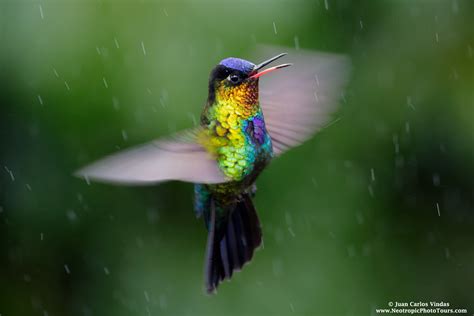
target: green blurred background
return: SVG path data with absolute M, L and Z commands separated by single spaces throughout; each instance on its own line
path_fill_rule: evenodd
M 374 308 L 385 307 L 389 301 L 441 300 L 474 313 L 474 123 L 474 6 L 472 1 L 276 1 L 0 1 L 0 315 L 375 315 Z M 260 178 L 256 202 L 263 226 L 265 245 L 249 266 L 221 286 L 216 296 L 205 296 L 203 289 L 203 261 L 206 233 L 202 222 L 193 216 L 191 184 L 172 182 L 153 187 L 118 187 L 86 183 L 71 176 L 73 170 L 105 154 L 191 126 L 205 103 L 209 70 L 221 59 L 229 56 L 250 57 L 257 44 L 270 44 L 348 54 L 354 63 L 345 101 L 334 117 L 340 119 L 304 145 L 276 160 Z

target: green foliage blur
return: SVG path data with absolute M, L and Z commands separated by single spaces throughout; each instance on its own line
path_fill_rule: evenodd
M 311 1 L 98 1 L 8 1 L 0 3 L 0 315 L 87 315 L 375 315 L 375 308 L 386 308 L 389 301 L 443 301 L 474 314 L 474 123 L 474 7 L 472 1 L 384 1 L 358 2 L 329 0 Z M 204 295 L 202 274 L 206 233 L 202 220 L 195 220 L 192 208 L 192 184 L 172 182 L 153 187 L 119 187 L 85 182 L 72 176 L 73 170 L 106 154 L 194 125 L 206 98 L 209 70 L 221 59 L 230 56 L 247 58 L 259 43 L 343 53 L 351 57 L 353 68 L 346 96 L 332 124 L 307 143 L 274 161 L 260 178 L 256 204 L 263 226 L 265 244 L 251 263 L 229 283 L 221 284 L 217 296 Z

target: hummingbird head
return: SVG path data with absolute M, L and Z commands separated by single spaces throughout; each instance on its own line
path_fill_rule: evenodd
M 275 60 L 280 58 L 286 55 L 286 53 L 282 53 L 261 63 L 256 65 L 249 61 L 243 59 L 231 57 L 222 60 L 211 72 L 209 80 L 209 89 L 208 104 L 212 105 L 215 101 L 224 102 L 229 102 L 235 104 L 253 105 L 258 103 L 258 78 L 263 75 L 275 70 L 289 66 L 292 64 L 283 64 L 260 71 L 259 70 Z

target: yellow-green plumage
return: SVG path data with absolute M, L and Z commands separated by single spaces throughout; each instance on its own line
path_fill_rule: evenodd
M 214 101 L 207 109 L 205 114 L 209 123 L 205 126 L 206 140 L 206 146 L 208 150 L 216 154 L 219 165 L 226 176 L 235 181 L 241 181 L 253 171 L 257 156 L 261 156 L 262 160 L 270 159 L 272 154 L 271 147 L 271 141 L 262 124 L 263 120 L 263 115 L 260 108 L 258 100 L 258 81 L 252 81 L 243 83 L 237 87 L 227 86 L 223 83 L 219 83 L 216 87 L 216 92 Z M 263 144 L 251 136 L 255 135 L 255 123 L 258 119 L 259 124 L 257 133 L 263 140 Z

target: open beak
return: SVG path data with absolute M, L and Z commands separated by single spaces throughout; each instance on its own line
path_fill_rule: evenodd
M 262 71 L 258 72 L 258 70 L 264 67 L 274 61 L 288 54 L 286 53 L 282 53 L 265 61 L 257 65 L 256 66 L 254 70 L 255 73 L 248 78 L 250 78 L 255 79 L 263 75 L 271 72 L 275 70 L 287 67 L 293 65 L 289 63 L 283 64 L 282 64 L 272 67 L 266 69 Z

